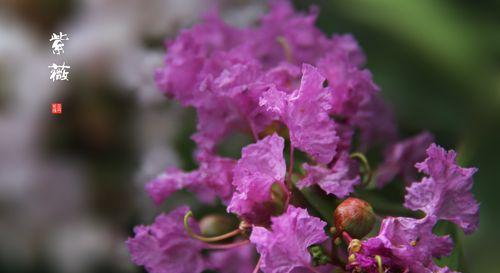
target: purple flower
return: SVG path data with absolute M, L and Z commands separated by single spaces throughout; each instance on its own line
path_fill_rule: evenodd
M 345 52 L 349 61 L 355 66 L 360 67 L 366 62 L 366 57 L 356 40 L 352 35 L 348 34 L 342 35 L 333 35 L 332 40 L 335 49 L 340 51 Z
M 126 241 L 132 260 L 135 264 L 144 266 L 147 271 L 151 273 L 168 273 L 172 272 L 187 273 L 200 273 L 205 267 L 205 262 L 201 254 L 202 243 L 189 237 L 183 226 L 183 219 L 189 208 L 185 206 L 183 206 L 167 214 L 162 214 L 157 217 L 151 226 L 137 226 L 134 230 L 135 236 Z
M 303 166 L 306 172 L 306 176 L 298 182 L 297 187 L 302 188 L 316 184 L 329 194 L 333 194 L 340 199 L 348 196 L 354 190 L 354 186 L 360 183 L 358 168 L 356 161 L 352 160 L 346 152 L 343 152 L 340 156 L 330 168 L 320 165 L 312 166 L 306 163 Z
M 275 134 L 261 140 L 254 144 L 251 144 L 243 148 L 241 158 L 237 163 L 234 172 L 233 185 L 237 188 L 228 207 L 228 212 L 232 212 L 237 214 L 246 220 L 251 223 L 262 223 L 267 222 L 272 213 L 267 204 L 271 199 L 271 185 L 276 182 L 281 184 L 285 188 L 284 183 L 286 168 L 285 158 L 283 157 L 284 139 Z
M 183 189 L 187 189 L 197 194 L 200 199 L 206 202 L 212 202 L 215 197 L 219 197 L 222 201 L 226 202 L 230 200 L 233 192 L 233 187 L 231 183 L 232 179 L 233 169 L 235 165 L 235 161 L 231 159 L 219 157 L 202 151 L 198 154 L 197 158 L 200 163 L 200 167 L 196 170 L 189 172 L 183 172 L 175 168 L 171 168 L 161 174 L 146 185 L 146 190 L 157 205 L 160 204 L 174 192 Z
M 467 234 L 471 233 L 477 229 L 479 222 L 479 205 L 472 195 L 471 191 L 473 182 L 472 177 L 477 170 L 476 168 L 461 168 L 456 163 L 456 154 L 453 150 L 447 151 L 433 143 L 427 150 L 428 157 L 422 162 L 416 164 L 417 169 L 429 176 L 423 178 L 421 182 L 415 182 L 407 189 L 407 193 L 404 205 L 408 208 L 414 210 L 420 210 L 424 212 L 429 216 L 434 216 L 438 219 L 442 219 L 452 221 L 461 227 Z
M 360 147 L 359 149 L 363 151 L 377 144 L 385 145 L 394 142 L 397 138 L 397 131 L 392 110 L 383 100 L 379 95 L 373 95 L 369 100 L 362 103 L 358 112 L 351 120 L 352 126 L 360 130 Z
M 384 162 L 378 167 L 377 174 L 377 186 L 382 187 L 394 179 L 397 175 L 401 175 L 406 182 L 412 182 L 416 180 L 416 176 L 417 174 L 414 167 L 414 164 L 425 159 L 425 149 L 433 142 L 434 138 L 429 132 L 424 132 L 407 139 L 403 140 L 392 145 L 386 150 Z
M 332 41 L 334 46 L 329 51 L 325 51 L 324 56 L 317 61 L 317 65 L 322 74 L 328 79 L 328 85 L 332 90 L 330 114 L 339 117 L 339 122 L 342 122 L 352 129 L 356 128 L 360 130 L 361 150 L 364 150 L 373 145 L 379 143 L 385 144 L 395 139 L 396 133 L 395 124 L 390 110 L 377 94 L 380 89 L 373 81 L 370 71 L 361 67 L 365 61 L 365 57 L 361 49 L 351 35 L 334 35 Z
M 332 106 L 331 113 L 349 119 L 356 115 L 362 105 L 370 101 L 372 97 L 380 89 L 373 83 L 371 73 L 367 70 L 360 69 L 349 57 L 349 52 L 340 48 L 336 48 L 318 61 L 318 67 L 328 80 L 328 85 L 333 91 L 331 99 Z
M 205 94 L 199 91 L 201 82 L 207 75 L 207 71 L 211 71 L 208 66 L 207 62 L 214 52 L 223 51 L 227 50 L 240 43 L 243 38 L 237 30 L 228 26 L 215 14 L 206 15 L 204 22 L 196 25 L 191 29 L 182 31 L 175 39 L 166 43 L 167 51 L 164 67 L 156 71 L 155 78 L 157 84 L 160 90 L 166 94 L 172 96 L 184 105 L 191 106 L 195 106 L 204 102 Z
M 164 172 L 157 176 L 157 177 L 146 184 L 146 190 L 150 196 L 157 205 L 161 204 L 165 199 L 175 192 L 188 186 L 193 184 L 196 180 L 197 176 L 197 172 L 184 172 L 176 168 L 169 168 Z
M 328 238 L 323 229 L 327 224 L 318 218 L 310 216 L 305 209 L 289 206 L 287 210 L 283 215 L 272 218 L 271 231 L 263 227 L 254 226 L 249 240 L 256 245 L 257 250 L 261 256 L 261 262 L 260 269 L 265 273 L 290 273 L 293 269 L 307 268 L 311 268 L 311 257 L 307 248 L 314 244 L 318 244 L 324 241 Z
M 332 43 L 315 25 L 316 18 L 318 13 L 316 8 L 312 10 L 308 14 L 304 14 L 296 12 L 289 1 L 278 0 L 271 2 L 270 12 L 261 18 L 259 28 L 252 33 L 253 41 L 253 50 L 257 58 L 267 67 L 274 66 L 281 62 L 291 58 L 290 62 L 300 66 L 303 63 L 313 63 L 331 47 Z
M 330 109 L 331 89 L 323 87 L 325 79 L 316 68 L 310 65 L 304 64 L 302 70 L 302 77 L 300 87 L 290 94 L 278 90 L 274 88 L 264 93 L 260 100 L 260 105 L 265 107 L 269 111 L 276 113 L 287 126 L 289 130 L 291 143 L 295 147 L 307 153 L 320 163 L 326 164 L 330 162 L 335 154 L 336 146 L 339 139 L 336 134 L 334 121 L 328 115 Z
M 438 258 L 445 255 L 449 255 L 453 246 L 452 239 L 448 236 L 437 236 L 432 233 L 432 229 L 435 223 L 435 219 L 427 217 L 419 220 L 411 218 L 396 217 L 388 217 L 383 220 L 379 233 L 377 236 L 362 242 L 361 248 L 359 252 L 354 251 L 354 260 L 349 261 L 348 269 L 351 270 L 359 269 L 370 273 L 374 273 L 378 272 L 378 264 L 376 255 L 380 257 L 383 271 L 394 272 L 403 272 L 422 273 L 435 272 L 431 270 L 438 268 L 433 262 L 433 258 Z
M 227 250 L 211 252 L 209 256 L 210 267 L 218 272 L 223 273 L 252 273 L 256 263 L 255 256 L 255 249 L 253 245 L 250 244 Z

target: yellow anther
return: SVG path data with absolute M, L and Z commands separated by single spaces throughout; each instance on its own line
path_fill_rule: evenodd
M 384 271 L 382 265 L 382 260 L 381 256 L 377 255 L 375 257 L 376 262 L 377 260 L 378 272 L 380 273 L 384 273 Z
M 353 239 L 350 243 L 348 247 L 349 254 L 350 253 L 356 253 L 360 251 L 362 245 L 360 240 L 356 239 Z
M 348 258 L 348 260 L 349 264 L 354 263 L 356 260 L 356 256 L 355 254 L 351 254 Z
M 335 227 L 333 225 L 331 228 L 330 226 L 329 232 L 332 234 L 336 234 L 337 231 Z
M 412 246 L 416 246 L 417 244 L 417 242 L 418 241 L 414 240 L 410 242 L 411 247 Z

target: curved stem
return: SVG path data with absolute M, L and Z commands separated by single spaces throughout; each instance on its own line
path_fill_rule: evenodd
M 190 227 L 189 226 L 188 221 L 190 217 L 194 217 L 192 211 L 188 211 L 184 217 L 184 227 L 186 230 L 189 236 L 200 241 L 207 242 L 215 242 L 227 239 L 235 236 L 241 233 L 241 229 L 236 229 L 232 231 L 222 235 L 213 237 L 205 237 L 194 233 Z
M 365 187 L 369 184 L 372 179 L 373 174 L 369 163 L 367 159 L 363 154 L 359 152 L 355 152 L 356 153 L 352 153 L 350 156 L 351 159 L 356 159 L 362 164 L 364 168 L 364 172 L 363 179 L 361 186 L 364 187 Z
M 342 234 L 342 236 L 347 245 L 349 245 L 353 239 L 352 238 L 347 232 L 343 231 Z
M 251 121 L 247 118 L 250 128 L 254 141 L 257 142 L 259 141 L 259 137 L 255 129 L 255 126 L 254 126 L 252 121 Z
M 260 265 L 262 257 L 259 257 L 259 258 L 255 267 L 253 271 L 251 272 L 254 273 L 258 273 L 260 268 Z
M 277 41 L 281 46 L 283 48 L 286 60 L 291 63 L 293 61 L 292 50 L 288 41 L 283 36 L 279 36 L 278 38 L 277 36 Z
M 244 240 L 233 243 L 227 244 L 207 244 L 209 243 L 204 244 L 204 248 L 209 249 L 217 250 L 218 249 L 229 249 L 234 248 L 248 244 L 251 241 L 247 240 Z
M 294 149 L 290 140 L 290 144 L 289 167 L 287 177 L 287 185 L 289 190 L 291 190 L 293 185 L 292 181 L 292 177 L 294 165 Z

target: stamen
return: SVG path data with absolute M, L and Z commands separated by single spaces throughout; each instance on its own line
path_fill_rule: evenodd
M 227 239 L 235 236 L 240 234 L 243 231 L 239 228 L 225 234 L 219 236 L 211 237 L 205 237 L 194 233 L 190 227 L 189 226 L 188 221 L 190 217 L 194 217 L 192 211 L 188 211 L 184 217 L 184 227 L 186 230 L 189 236 L 200 241 L 207 242 L 215 242 Z
M 348 260 L 348 261 L 350 264 L 355 262 L 356 260 L 356 254 L 352 253 L 354 254 L 349 255 Z
M 384 273 L 384 271 L 382 265 L 382 261 L 381 256 L 377 255 L 375 257 L 376 262 L 377 260 L 378 272 L 380 273 Z
M 353 239 L 349 244 L 348 249 L 349 253 L 356 253 L 360 251 L 362 246 L 361 241 L 357 239 Z
M 282 47 L 284 51 L 285 55 L 287 61 L 291 63 L 292 61 L 292 50 L 287 40 L 283 36 L 279 36 L 278 38 L 277 36 L 277 41 Z
M 342 236 L 344 240 L 346 243 L 347 244 L 349 245 L 353 239 L 352 238 L 347 232 L 343 231 L 342 234 Z
M 362 180 L 363 180 L 361 185 L 362 187 L 366 187 L 370 182 L 372 178 L 373 174 L 371 168 L 367 159 L 362 153 L 356 152 L 354 154 L 353 152 L 350 156 L 351 159 L 356 159 L 361 163 L 362 163 L 364 170 L 362 174 L 363 174 Z

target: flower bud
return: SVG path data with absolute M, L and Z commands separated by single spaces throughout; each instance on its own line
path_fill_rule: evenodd
M 345 200 L 338 206 L 334 212 L 334 220 L 336 229 L 338 233 L 345 231 L 353 238 L 361 238 L 368 234 L 372 229 L 376 220 L 375 215 L 372 208 L 370 204 L 360 199 L 350 197 Z
M 237 228 L 237 223 L 231 218 L 227 216 L 223 215 L 216 214 L 212 214 L 204 217 L 200 220 L 199 225 L 202 236 L 213 237 L 218 236 L 229 232 Z

